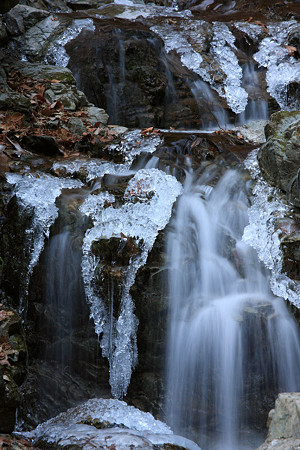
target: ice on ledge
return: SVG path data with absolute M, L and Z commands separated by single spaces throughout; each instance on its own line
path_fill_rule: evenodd
M 77 173 L 83 173 L 87 182 L 88 182 L 96 178 L 100 178 L 107 173 L 117 175 L 125 175 L 129 174 L 129 170 L 127 165 L 104 161 L 103 160 L 92 158 L 94 159 L 77 159 L 73 161 L 62 161 L 54 163 L 52 167 L 54 171 L 61 168 L 64 168 L 67 176 L 71 176 Z
M 183 437 L 174 435 L 170 428 L 162 422 L 155 419 L 150 413 L 146 413 L 139 410 L 132 406 L 128 406 L 125 402 L 113 399 L 91 399 L 86 402 L 59 415 L 41 424 L 35 430 L 21 434 L 33 440 L 33 446 L 41 439 L 43 443 L 54 445 L 67 446 L 78 445 L 87 450 L 97 448 L 123 450 L 131 448 L 136 448 L 153 449 L 157 445 L 169 444 L 177 445 L 190 450 L 200 450 L 198 446 L 193 442 Z M 102 422 L 103 428 L 97 430 L 96 425 Z M 95 426 L 89 424 L 94 422 Z
M 55 200 L 61 193 L 62 189 L 76 188 L 82 186 L 82 183 L 78 180 L 58 178 L 43 174 L 38 174 L 34 175 L 30 174 L 26 175 L 7 173 L 6 176 L 8 183 L 14 186 L 12 194 L 16 196 L 20 208 L 23 213 L 27 211 L 32 217 L 31 227 L 26 230 L 26 248 L 30 255 L 30 260 L 28 265 L 24 289 L 24 295 L 26 296 L 29 281 L 32 271 L 36 264 L 43 249 L 45 238 L 49 237 L 49 231 L 51 226 L 54 222 L 58 214 L 58 210 L 55 204 Z
M 226 24 L 215 22 L 212 29 L 213 37 L 211 44 L 210 54 L 216 59 L 222 70 L 225 76 L 224 84 L 216 83 L 213 77 L 207 71 L 203 63 L 203 59 L 199 52 L 194 49 L 192 43 L 196 46 L 204 40 L 202 21 L 197 25 L 192 21 L 184 21 L 178 29 L 174 29 L 171 25 L 167 24 L 151 26 L 151 30 L 157 34 L 164 40 L 165 48 L 167 52 L 174 50 L 178 53 L 184 66 L 196 73 L 205 81 L 209 83 L 214 90 L 216 90 L 221 97 L 226 98 L 228 105 L 234 113 L 240 113 L 245 110 L 248 100 L 248 95 L 244 88 L 241 87 L 242 77 L 242 71 L 235 53 L 236 48 L 234 44 L 235 38 L 229 29 Z M 185 34 L 188 29 L 188 35 Z
M 142 135 L 140 130 L 134 130 L 128 132 L 124 134 L 122 142 L 118 144 L 113 144 L 108 147 L 108 152 L 116 151 L 124 155 L 124 164 L 129 167 L 132 163 L 134 159 L 142 153 L 153 153 L 163 141 L 162 136 L 153 134 L 146 135 Z
M 69 61 L 69 57 L 65 49 L 65 45 L 70 41 L 78 36 L 83 29 L 87 29 L 95 32 L 95 28 L 92 19 L 75 19 L 71 25 L 67 29 L 55 42 L 49 49 L 45 57 L 45 62 L 50 64 L 54 64 L 60 66 L 66 67 Z
M 81 212 L 91 217 L 94 226 L 86 232 L 83 244 L 83 252 L 82 271 L 86 295 L 90 304 L 91 316 L 95 323 L 95 330 L 98 335 L 102 334 L 101 345 L 104 356 L 109 359 L 110 369 L 110 383 L 113 396 L 119 398 L 126 394 L 132 371 L 137 361 L 136 337 L 137 321 L 134 311 L 134 306 L 130 293 L 130 289 L 134 282 L 137 271 L 144 264 L 157 236 L 158 232 L 166 226 L 170 218 L 173 204 L 177 197 L 182 191 L 182 186 L 175 178 L 157 169 L 142 169 L 130 180 L 124 195 L 124 203 L 119 207 L 113 203 L 113 198 L 106 193 L 101 193 L 87 198 L 81 207 Z M 142 252 L 132 257 L 128 266 L 123 272 L 123 282 L 120 315 L 112 320 L 102 299 L 98 294 L 95 284 L 95 269 L 98 276 L 101 276 L 101 270 L 98 266 L 97 258 L 91 252 L 92 242 L 100 238 L 123 237 L 135 238 Z
M 269 186 L 264 180 L 261 175 L 257 159 L 257 150 L 254 150 L 245 161 L 245 165 L 256 182 L 253 192 L 252 206 L 248 209 L 249 219 L 249 224 L 244 231 L 243 240 L 248 244 L 255 248 L 261 261 L 271 270 L 271 274 L 270 287 L 275 295 L 291 301 L 295 306 L 300 307 L 300 284 L 286 276 L 282 271 L 282 253 L 280 246 L 279 232 L 275 227 L 276 222 L 280 217 L 284 218 L 288 213 L 289 209 L 282 201 L 282 196 L 278 189 Z
M 254 59 L 262 66 L 267 68 L 266 80 L 268 87 L 268 91 L 273 98 L 275 98 L 280 107 L 285 110 L 299 109 L 299 100 L 288 98 L 287 93 L 288 85 L 293 82 L 300 83 L 300 62 L 291 55 L 290 56 L 287 49 L 288 43 L 288 36 L 299 24 L 295 21 L 286 21 L 276 25 L 269 25 L 269 36 L 262 40 L 259 47 L 259 51 L 254 55 Z
M 237 114 L 242 112 L 245 110 L 248 100 L 248 95 L 244 88 L 241 87 L 242 78 L 243 76 L 242 69 L 234 52 L 236 48 L 234 44 L 235 38 L 226 24 L 214 22 L 213 27 L 214 34 L 211 46 L 211 53 L 215 55 L 226 77 L 225 86 L 225 95 L 229 107 Z M 224 93 L 223 95 L 219 92 L 220 95 L 224 96 Z
M 132 163 L 136 157 L 143 153 L 154 153 L 164 140 L 160 135 L 151 134 L 143 136 L 140 130 L 133 130 L 124 134 L 121 142 L 117 144 L 112 144 L 107 148 L 107 152 L 110 153 L 116 152 L 123 155 L 124 162 L 123 164 L 104 161 L 96 158 L 90 159 L 78 159 L 71 161 L 61 161 L 53 164 L 53 170 L 56 171 L 57 169 L 64 168 L 68 176 L 74 175 L 77 172 L 81 171 L 86 174 L 86 181 L 89 181 L 95 178 L 100 178 L 107 173 L 117 175 L 125 175 L 134 172 L 129 172 Z

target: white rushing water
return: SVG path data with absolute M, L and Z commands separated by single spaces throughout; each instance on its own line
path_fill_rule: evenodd
M 283 300 L 272 295 L 269 286 L 269 273 L 259 262 L 254 250 L 242 241 L 244 229 L 248 222 L 248 205 L 247 194 L 243 177 L 235 171 L 227 171 L 213 190 L 204 184 L 207 180 L 188 186 L 179 201 L 174 228 L 169 237 L 168 251 L 169 261 L 170 318 L 168 352 L 167 389 L 167 423 L 178 433 L 191 433 L 204 449 L 209 448 L 230 449 L 253 448 L 260 443 L 252 441 L 255 427 L 260 426 L 262 401 L 269 397 L 270 407 L 278 391 L 292 391 L 300 389 L 300 339 L 298 329 Z M 258 425 L 253 418 L 256 413 Z M 243 438 L 248 433 L 249 439 Z

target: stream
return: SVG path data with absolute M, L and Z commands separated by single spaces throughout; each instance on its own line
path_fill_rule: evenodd
M 275 216 L 286 214 L 287 206 L 276 189 L 268 187 L 259 170 L 256 155 L 264 125 L 274 111 L 299 110 L 299 99 L 295 85 L 300 79 L 300 64 L 296 56 L 285 49 L 300 29 L 295 19 L 264 24 L 253 20 L 212 21 L 189 9 L 181 10 L 176 3 L 169 7 L 140 2 L 115 0 L 88 10 L 57 15 L 55 27 L 62 27 L 43 56 L 43 63 L 71 68 L 79 88 L 93 104 L 108 111 L 110 130 L 117 126 L 121 129 L 119 142 L 107 145 L 105 157 L 79 156 L 52 160 L 48 169 L 6 174 L 6 180 L 17 201 L 19 218 L 24 225 L 24 256 L 27 265 L 22 276 L 19 312 L 25 324 L 36 333 L 36 348 L 29 359 L 29 368 L 38 380 L 36 404 L 21 407 L 18 428 L 36 445 L 48 444 L 60 448 L 79 442 L 82 448 L 152 448 L 169 443 L 189 448 L 233 450 L 258 448 L 265 439 L 267 415 L 279 393 L 300 391 L 300 330 L 285 300 L 299 306 L 297 285 L 280 271 L 280 242 L 275 239 Z M 100 415 L 102 421 L 111 421 L 111 437 L 104 436 L 102 424 L 95 435 L 87 429 Z M 22 61 L 30 60 L 34 47 L 29 39 L 22 48 Z M 46 17 L 42 23 L 49 26 L 51 19 Z M 213 2 L 202 2 L 204 10 Z M 77 404 L 87 400 L 81 411 Z M 153 419 L 149 412 L 165 423 Z

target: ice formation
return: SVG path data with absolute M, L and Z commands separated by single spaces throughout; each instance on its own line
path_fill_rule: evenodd
M 26 230 L 26 247 L 25 251 L 29 253 L 29 262 L 24 283 L 24 291 L 21 300 L 20 309 L 24 309 L 23 301 L 26 296 L 30 277 L 35 266 L 44 247 L 45 238 L 49 237 L 49 231 L 51 226 L 54 222 L 58 215 L 58 210 L 55 204 L 55 200 L 61 193 L 62 189 L 68 189 L 83 186 L 79 180 L 56 178 L 43 174 L 36 174 L 36 176 L 31 174 L 25 175 L 7 173 L 6 178 L 9 184 L 14 185 L 12 195 L 16 195 L 21 212 L 21 214 L 27 212 L 33 217 L 31 227 Z
M 155 445 L 161 445 L 165 444 L 181 446 L 189 450 L 199 450 L 199 447 L 191 441 L 180 436 L 176 436 L 167 425 L 160 421 L 155 419 L 151 414 L 140 411 L 132 406 L 128 406 L 125 402 L 113 399 L 90 399 L 87 402 L 69 410 L 39 425 L 36 429 L 31 432 L 23 433 L 27 438 L 32 439 L 34 443 L 38 442 L 40 438 L 47 444 L 65 446 L 78 444 L 87 450 L 90 449 L 101 448 L 105 449 L 114 448 L 118 449 L 137 448 L 155 448 Z M 96 428 L 102 423 L 103 427 Z
M 189 69 L 197 73 L 205 81 L 209 82 L 212 88 L 217 91 L 220 96 L 226 98 L 229 107 L 236 113 L 241 113 L 245 109 L 248 99 L 248 95 L 244 88 L 241 87 L 242 77 L 242 71 L 235 53 L 236 48 L 234 44 L 235 38 L 227 26 L 222 23 L 215 22 L 212 29 L 213 37 L 211 42 L 210 55 L 215 58 L 225 76 L 224 85 L 216 82 L 213 77 L 208 71 L 202 57 L 199 52 L 195 50 L 204 40 L 204 22 L 200 21 L 195 22 L 191 21 L 182 21 L 181 26 L 176 29 L 169 24 L 157 25 L 152 26 L 151 30 L 158 34 L 164 41 L 167 53 L 174 49 L 180 55 L 182 63 Z
M 258 52 L 254 55 L 254 59 L 262 66 L 267 68 L 266 80 L 268 85 L 268 90 L 271 96 L 275 98 L 281 108 L 285 110 L 299 109 L 299 103 L 297 99 L 289 100 L 287 93 L 288 85 L 293 82 L 299 83 L 300 79 L 300 62 L 289 53 L 287 48 L 288 44 L 288 35 L 298 27 L 297 21 L 286 21 L 279 24 L 269 25 L 269 36 L 263 39 L 260 44 Z
M 245 163 L 252 176 L 256 181 L 253 193 L 252 205 L 249 209 L 249 224 L 244 231 L 243 240 L 254 248 L 255 248 L 261 261 L 271 270 L 271 276 L 270 285 L 274 294 L 285 299 L 289 299 L 295 306 L 300 307 L 300 284 L 292 280 L 282 272 L 282 252 L 280 246 L 279 234 L 280 230 L 276 230 L 275 224 L 278 219 L 286 217 L 288 213 L 288 207 L 282 202 L 282 195 L 277 188 L 271 187 L 265 182 L 261 175 L 257 159 L 257 150 L 250 153 Z
M 129 182 L 124 195 L 124 203 L 118 207 L 113 203 L 114 199 L 112 195 L 102 192 L 87 198 L 81 207 L 81 212 L 91 217 L 93 221 L 93 228 L 89 229 L 84 237 L 82 270 L 86 293 L 91 309 L 91 316 L 94 320 L 96 333 L 99 335 L 103 333 L 101 344 L 103 355 L 109 358 L 110 368 L 110 382 L 113 396 L 119 398 L 125 394 L 130 381 L 132 368 L 136 365 L 137 359 L 136 336 L 137 320 L 134 314 L 134 305 L 129 291 L 134 281 L 137 270 L 146 262 L 147 256 L 153 245 L 159 231 L 165 227 L 170 218 L 173 204 L 182 189 L 180 183 L 173 177 L 157 169 L 141 169 Z M 97 267 L 98 261 L 91 252 L 92 242 L 100 238 L 108 239 L 112 237 L 135 238 L 142 252 L 131 258 L 129 265 L 123 275 L 121 310 L 118 318 L 111 319 L 102 300 L 98 294 L 94 282 Z M 103 208 L 105 203 L 111 206 Z

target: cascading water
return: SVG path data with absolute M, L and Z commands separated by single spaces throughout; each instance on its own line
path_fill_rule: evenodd
M 263 408 L 271 409 L 275 395 L 280 391 L 291 391 L 300 389 L 300 340 L 298 330 L 283 301 L 270 293 L 267 271 L 261 266 L 253 249 L 242 241 L 243 230 L 248 221 L 247 209 L 248 203 L 245 183 L 241 174 L 228 170 L 215 187 L 200 183 L 209 183 L 208 179 L 186 186 L 184 195 L 180 198 L 173 232 L 169 234 L 168 251 L 170 261 L 169 280 L 170 302 L 170 316 L 167 377 L 167 422 L 178 432 L 192 436 L 205 448 L 239 449 L 257 447 L 259 442 L 255 441 L 254 430 L 264 426 Z
M 268 111 L 268 102 L 260 97 L 256 98 L 259 85 L 259 79 L 258 74 L 253 63 L 248 62 L 244 67 L 243 74 L 243 86 L 249 95 L 248 103 L 244 111 L 237 116 L 238 122 L 242 124 L 252 120 L 267 120 L 269 116 Z

